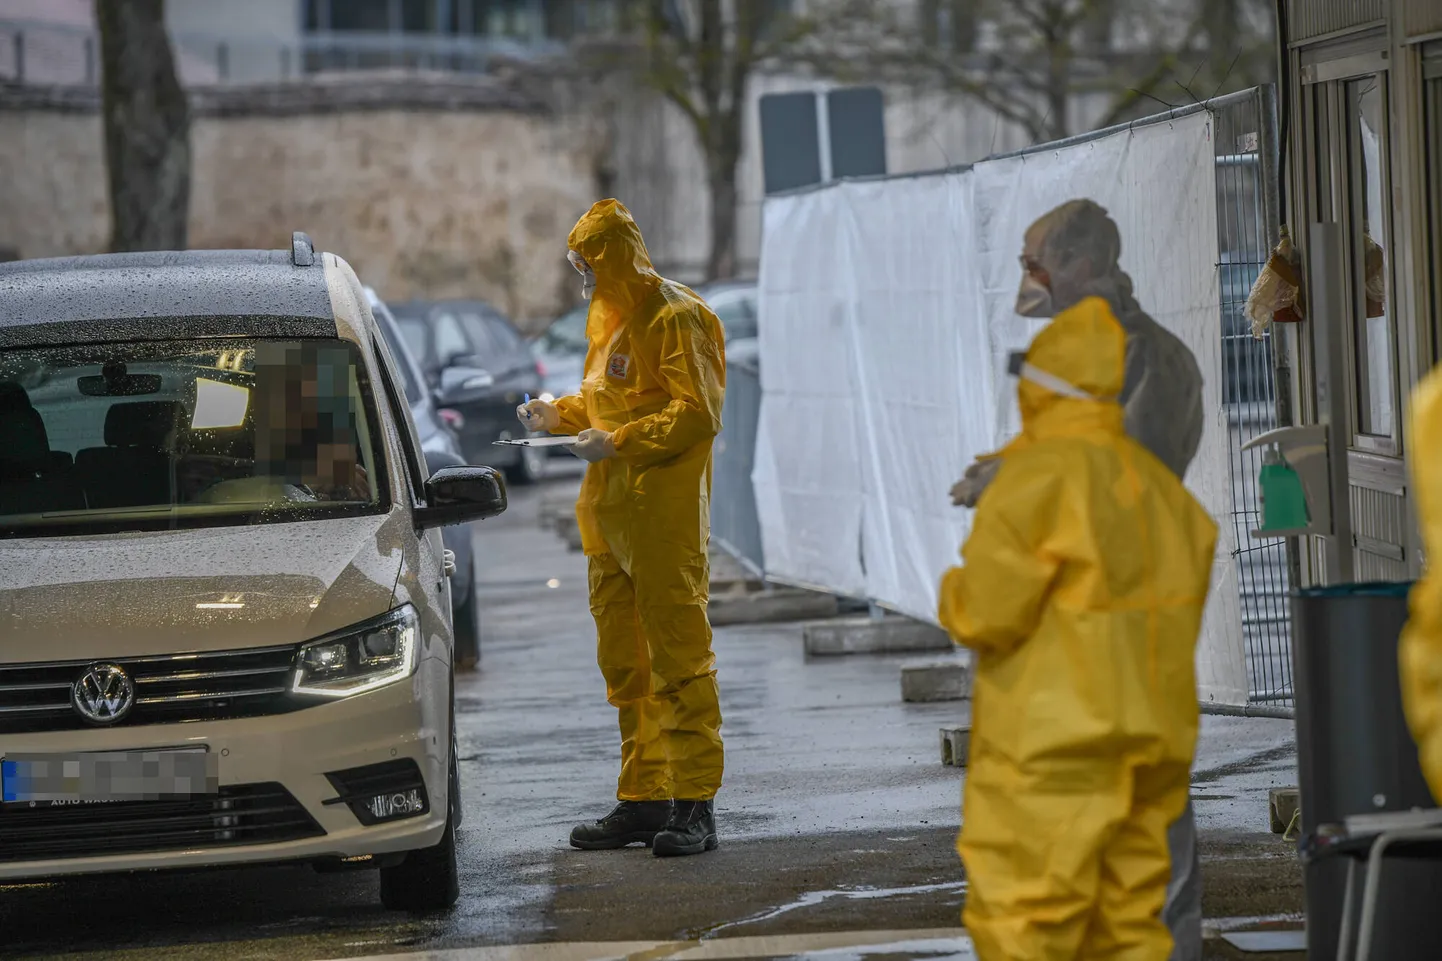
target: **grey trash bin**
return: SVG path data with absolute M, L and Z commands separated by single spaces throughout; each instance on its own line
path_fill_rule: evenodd
M 1421 772 L 1416 749 L 1402 711 L 1397 652 L 1398 637 L 1407 617 L 1408 583 L 1361 583 L 1300 590 L 1292 596 L 1299 781 L 1302 839 L 1312 836 L 1320 825 L 1338 823 L 1350 815 L 1431 807 L 1435 805 Z M 1439 894 L 1442 890 L 1442 862 L 1397 857 L 1385 861 L 1372 957 L 1397 961 L 1435 961 L 1442 956 L 1442 917 L 1439 913 Z M 1304 865 L 1308 961 L 1332 961 L 1336 956 L 1347 864 L 1343 857 L 1331 857 Z

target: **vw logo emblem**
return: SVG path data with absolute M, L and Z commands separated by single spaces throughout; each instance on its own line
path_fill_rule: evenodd
M 129 714 L 135 703 L 135 686 L 128 674 L 119 665 L 103 663 L 91 666 L 74 684 L 72 690 L 72 705 L 78 714 L 88 722 L 104 725 L 117 723 Z

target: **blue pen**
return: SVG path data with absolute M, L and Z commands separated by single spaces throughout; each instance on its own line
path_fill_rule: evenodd
M 525 403 L 529 403 L 531 399 L 528 392 L 524 394 L 524 399 Z

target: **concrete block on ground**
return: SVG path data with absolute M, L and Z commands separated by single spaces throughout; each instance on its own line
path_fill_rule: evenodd
M 1299 790 L 1295 787 L 1270 789 L 1268 802 L 1270 827 L 1272 834 L 1285 834 L 1293 824 L 1293 819 L 1297 816 L 1300 809 Z
M 808 655 L 827 656 L 873 653 L 941 652 L 956 649 L 948 636 L 941 628 L 898 616 L 873 619 L 869 617 L 849 618 L 828 624 L 807 626 L 804 635 L 805 650 Z
M 959 727 L 957 728 L 944 728 L 940 730 L 941 756 L 942 764 L 948 766 L 964 767 L 968 765 L 969 755 L 970 727 Z
M 971 693 L 971 673 L 968 659 L 958 657 L 942 661 L 904 665 L 901 672 L 901 685 L 902 701 L 910 703 L 920 703 L 963 700 L 969 698 Z
M 837 599 L 832 595 L 796 589 L 775 589 L 771 590 L 754 590 L 716 595 L 711 598 L 708 609 L 709 621 L 714 627 L 737 624 L 797 621 L 834 617 L 837 612 Z

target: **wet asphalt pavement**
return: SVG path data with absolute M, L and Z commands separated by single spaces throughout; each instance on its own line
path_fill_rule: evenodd
M 573 852 L 565 842 L 573 823 L 603 814 L 613 802 L 620 741 L 594 658 L 594 632 L 586 604 L 585 560 L 536 523 L 540 491 L 513 488 L 510 512 L 477 528 L 478 579 L 484 605 L 481 671 L 457 680 L 464 822 L 460 835 L 462 901 L 448 916 L 412 917 L 381 910 L 373 872 L 321 875 L 302 867 L 80 878 L 57 883 L 0 887 L 0 957 L 300 959 L 424 953 L 413 957 L 529 957 L 524 953 L 449 951 L 469 947 L 567 942 L 687 942 L 835 932 L 873 932 L 839 939 L 843 943 L 903 941 L 884 932 L 957 929 L 965 885 L 953 842 L 959 823 L 960 771 L 940 765 L 937 730 L 964 718 L 964 704 L 908 705 L 899 700 L 899 657 L 804 658 L 798 624 L 717 629 L 716 643 L 728 755 L 725 787 L 718 801 L 721 850 L 691 859 L 657 860 L 641 847 L 618 852 Z M 1208 718 L 1195 791 L 1203 837 L 1209 918 L 1287 915 L 1300 909 L 1299 875 L 1287 844 L 1267 833 L 1266 787 L 1296 784 L 1288 724 Z M 796 955 L 823 944 L 763 941 L 730 957 Z M 892 946 L 873 955 L 938 956 L 936 948 Z M 651 944 L 610 952 L 670 956 Z

